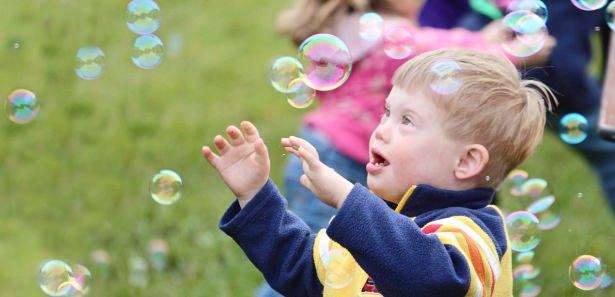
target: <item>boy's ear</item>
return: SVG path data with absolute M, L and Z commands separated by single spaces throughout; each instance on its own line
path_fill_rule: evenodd
M 467 180 L 475 177 L 481 174 L 485 168 L 489 160 L 489 154 L 487 150 L 483 145 L 479 144 L 472 144 L 466 146 L 459 159 L 454 169 L 454 173 L 456 178 L 460 180 Z

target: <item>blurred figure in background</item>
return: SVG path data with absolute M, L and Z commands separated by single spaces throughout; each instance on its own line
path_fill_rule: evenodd
M 556 116 L 550 116 L 548 126 L 557 133 L 560 118 L 570 112 L 581 113 L 588 121 L 589 128 L 587 138 L 581 143 L 571 146 L 584 157 L 599 176 L 604 194 L 610 204 L 612 210 L 615 211 L 615 144 L 602 139 L 597 132 L 597 127 L 602 89 L 606 49 L 610 31 L 605 22 L 605 8 L 592 11 L 581 10 L 568 1 L 544 1 L 548 8 L 547 28 L 551 36 L 555 37 L 557 44 L 553 49 L 544 68 L 526 70 L 523 76 L 539 79 L 548 85 L 556 94 L 560 104 L 555 111 Z M 462 1 L 458 0 L 427 0 L 419 18 L 421 25 L 437 28 L 451 28 L 459 26 L 474 31 L 483 30 L 496 19 L 503 16 L 511 0 L 499 0 L 495 1 L 481 0 Z M 590 73 L 593 68 L 595 73 Z
M 499 28 L 493 25 L 483 32 L 473 32 L 463 29 L 446 30 L 431 28 L 419 28 L 415 21 L 424 1 L 412 0 L 323 0 L 297 0 L 291 8 L 282 12 L 278 20 L 278 32 L 290 38 L 296 46 L 315 33 L 329 33 L 339 37 L 349 46 L 353 59 L 352 72 L 348 80 L 337 89 L 327 92 L 317 92 L 318 107 L 305 116 L 298 136 L 313 144 L 317 150 L 321 161 L 353 183 L 365 184 L 367 175 L 365 167 L 369 159 L 369 137 L 379 122 L 384 110 L 384 101 L 392 86 L 391 79 L 395 70 L 407 60 L 421 53 L 445 47 L 469 48 L 491 53 L 504 54 L 499 44 L 489 38 Z M 314 232 L 326 227 L 336 210 L 324 204 L 298 181 L 303 173 L 301 160 L 290 154 L 284 173 L 284 188 L 290 209 L 305 221 Z M 385 44 L 382 37 L 374 41 L 363 40 L 359 34 L 359 20 L 363 14 L 370 11 L 378 13 L 383 19 L 385 35 L 388 28 L 402 27 L 413 36 L 412 51 L 407 56 L 392 58 L 385 53 Z M 506 55 L 515 65 L 541 64 L 554 44 L 554 40 L 550 38 L 541 53 L 522 59 Z M 260 297 L 280 296 L 265 283 L 255 295 Z

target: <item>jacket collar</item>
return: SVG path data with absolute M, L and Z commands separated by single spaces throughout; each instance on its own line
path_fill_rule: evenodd
M 402 198 L 399 204 L 395 207 L 395 211 L 404 215 L 411 217 L 415 217 L 426 212 L 438 209 L 453 207 L 460 207 L 474 209 L 484 208 L 491 203 L 495 192 L 493 188 L 477 188 L 459 191 L 441 189 L 422 184 L 411 187 Z

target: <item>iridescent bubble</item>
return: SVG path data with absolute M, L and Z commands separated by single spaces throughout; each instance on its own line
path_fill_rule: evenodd
M 293 57 L 285 56 L 277 59 L 271 65 L 269 74 L 271 83 L 274 88 L 278 91 L 284 93 L 290 93 L 298 91 L 290 88 L 290 83 L 299 78 L 303 75 L 303 67 L 300 61 Z M 299 84 L 295 84 L 296 87 L 299 87 Z
M 560 217 L 554 213 L 550 210 L 550 206 L 555 202 L 555 197 L 551 195 L 544 197 L 539 199 L 532 203 L 526 210 L 536 215 L 540 222 L 538 228 L 542 230 L 549 230 L 555 228 L 560 222 Z
M 506 40 L 502 45 L 503 49 L 508 53 L 517 57 L 527 57 L 532 55 L 541 50 L 548 36 L 548 35 L 545 23 L 540 17 L 530 11 L 522 10 L 518 10 L 507 14 L 502 21 L 505 29 L 508 36 Z
M 506 12 L 508 14 L 514 11 L 518 11 L 523 10 L 529 11 L 533 13 L 542 19 L 545 24 L 548 18 L 548 10 L 546 5 L 543 1 L 539 0 L 513 0 L 508 4 Z
M 24 89 L 17 89 L 10 94 L 5 104 L 5 108 L 8 114 L 10 120 L 18 124 L 24 124 L 29 123 L 34 120 L 37 116 L 39 112 L 39 103 L 34 93 L 28 90 Z
M 368 41 L 375 41 L 381 38 L 384 30 L 384 25 L 382 17 L 378 14 L 373 12 L 369 12 L 362 15 L 359 20 L 359 33 L 360 37 Z
M 559 127 L 560 138 L 565 142 L 569 144 L 578 144 L 582 142 L 587 138 L 589 129 L 588 122 L 586 118 L 582 115 L 577 113 L 570 113 L 561 118 L 560 122 Z
M 589 11 L 597 10 L 598 9 L 602 8 L 606 4 L 608 0 L 571 0 L 571 3 L 578 8 L 582 10 Z
M 181 196 L 182 180 L 178 174 L 171 170 L 162 170 L 155 175 L 152 179 L 150 186 L 150 193 L 153 200 L 160 204 L 169 205 L 174 203 L 179 200 Z
M 309 106 L 314 102 L 315 96 L 315 90 L 307 86 L 301 78 L 292 81 L 289 85 L 289 90 L 294 90 L 287 94 L 287 102 L 292 106 L 300 109 L 305 108 Z
M 523 264 L 527 264 L 531 263 L 535 255 L 533 251 L 530 251 L 526 252 L 522 252 L 517 254 L 516 257 L 516 261 Z
M 90 289 L 92 278 L 91 272 L 85 266 L 81 265 L 76 265 L 73 269 L 73 276 L 68 282 L 63 284 L 69 288 L 68 292 L 63 296 L 72 297 L 78 297 L 87 295 Z
M 545 211 L 549 209 L 549 208 L 555 201 L 555 197 L 551 195 L 539 199 L 537 200 L 527 207 L 527 211 L 537 214 Z
M 523 195 L 522 188 L 522 186 L 527 179 L 529 175 L 526 171 L 519 169 L 515 169 L 510 172 L 507 177 L 507 181 L 509 181 L 511 185 L 510 194 L 514 196 L 519 196 Z
M 548 187 L 548 183 L 546 180 L 539 178 L 533 178 L 525 181 L 521 187 L 521 191 L 523 195 L 527 195 L 533 198 L 537 198 L 545 196 L 547 187 Z
M 569 273 L 570 279 L 573 285 L 582 290 L 592 290 L 597 288 L 600 286 L 604 272 L 603 266 L 598 258 L 590 255 L 583 255 L 576 258 L 569 267 Z
M 328 256 L 328 260 L 325 267 L 326 270 L 325 285 L 334 289 L 341 289 L 346 287 L 354 280 L 354 261 L 349 252 L 344 249 L 334 248 L 329 251 Z
M 541 291 L 541 286 L 536 284 L 532 282 L 527 282 L 527 281 L 522 284 L 521 289 L 519 293 L 519 297 L 535 297 L 539 295 Z
M 132 256 L 129 261 L 129 268 L 130 270 L 128 278 L 129 284 L 133 286 L 143 288 L 147 286 L 148 282 L 148 268 L 146 260 L 139 256 Z
M 523 264 L 518 266 L 513 269 L 513 279 L 516 281 L 523 281 L 533 279 L 537 277 L 540 273 L 540 269 L 535 267 L 531 264 Z
M 332 90 L 342 85 L 348 78 L 350 74 L 352 66 L 352 60 L 349 48 L 340 38 L 330 34 L 316 34 L 307 38 L 299 47 L 299 59 L 304 68 L 304 73 L 305 77 L 304 81 L 310 88 L 321 91 L 327 91 Z
M 414 39 L 408 27 L 402 26 L 393 26 L 385 29 L 384 38 L 384 50 L 386 55 L 391 58 L 396 59 L 404 59 L 408 57 L 412 54 L 414 43 Z
M 603 289 L 610 287 L 613 283 L 614 280 L 612 276 L 608 274 L 605 273 L 602 278 L 600 285 L 600 288 Z
M 606 11 L 606 21 L 611 30 L 615 30 L 615 1 L 613 1 L 607 6 Z
M 164 53 L 164 47 L 162 42 L 157 36 L 153 35 L 141 35 L 135 40 L 133 53 L 132 60 L 135 65 L 143 69 L 150 69 L 154 68 L 160 64 Z
M 155 239 L 150 241 L 148 247 L 150 262 L 153 268 L 157 271 L 162 271 L 166 267 L 168 263 L 169 253 L 169 246 L 167 242 L 161 239 Z
M 70 283 L 73 273 L 71 267 L 63 261 L 59 260 L 51 260 L 44 263 L 41 267 L 39 273 L 39 283 L 40 287 L 44 293 L 50 296 L 65 296 L 70 291 L 71 287 L 64 284 Z
M 462 79 L 458 77 L 460 74 L 461 68 L 456 62 L 452 60 L 444 59 L 434 63 L 431 68 L 431 72 L 434 78 L 430 85 L 431 89 L 435 92 L 441 95 L 449 95 L 454 93 L 460 88 L 462 84 Z
M 84 47 L 79 49 L 76 56 L 77 64 L 75 71 L 78 76 L 83 79 L 88 80 L 92 80 L 98 78 L 103 72 L 104 63 L 105 59 L 105 55 L 101 49 L 97 47 Z
M 511 244 L 511 249 L 518 252 L 526 252 L 534 249 L 540 242 L 538 224 L 539 222 L 535 215 L 526 211 L 517 211 L 508 215 L 506 220 Z
M 127 21 L 128 28 L 135 33 L 141 35 L 150 34 L 156 31 L 160 25 L 160 18 L 159 20 L 160 9 L 156 2 L 151 0 L 133 0 L 128 4 L 127 11 L 128 12 Z

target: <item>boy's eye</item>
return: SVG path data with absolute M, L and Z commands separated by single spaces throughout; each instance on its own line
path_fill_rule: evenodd
M 402 119 L 402 124 L 407 125 L 413 125 L 412 119 L 411 118 L 407 116 L 403 116 Z

